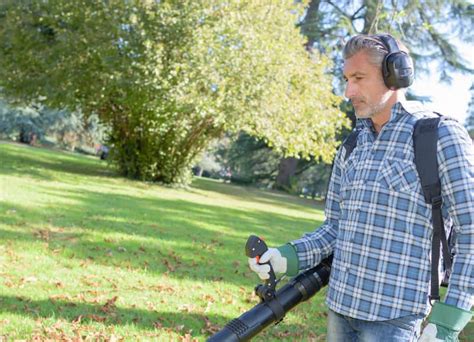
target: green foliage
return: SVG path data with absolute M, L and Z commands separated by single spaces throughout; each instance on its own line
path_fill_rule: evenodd
M 313 199 L 323 199 L 326 197 L 328 185 L 332 169 L 331 165 L 319 162 L 313 162 L 310 166 L 305 169 L 298 175 L 297 182 L 297 193 L 302 195 L 306 197 L 307 196 Z
M 37 139 L 41 139 L 44 135 L 46 130 L 49 125 L 49 120 L 37 110 L 33 107 L 19 107 L 13 108 L 9 106 L 3 101 L 0 100 L 0 135 L 5 138 L 15 139 L 23 143 L 30 143 Z
M 40 105 L 20 106 L 12 106 L 0 99 L 0 135 L 15 140 L 25 143 L 44 142 L 46 138 L 55 140 L 60 146 L 73 150 L 77 147 L 84 148 L 88 147 L 92 152 L 94 145 L 103 143 L 107 129 L 99 122 L 97 115 L 91 115 L 85 119 L 80 112 L 71 112 L 64 110 L 52 110 Z
M 233 183 L 242 184 L 251 184 L 259 187 L 272 188 L 276 187 L 277 176 L 283 156 L 277 153 L 273 150 L 263 141 L 249 135 L 243 132 L 231 139 L 227 139 L 227 143 L 221 143 L 214 153 L 217 159 L 224 169 L 227 168 L 231 171 L 231 179 Z M 316 197 L 321 198 L 325 197 L 331 169 L 331 165 L 311 158 L 309 160 L 303 159 L 298 159 L 294 169 L 294 175 L 290 177 L 288 186 L 281 189 L 293 194 L 301 194 L 315 199 Z
M 474 139 L 474 82 L 471 86 L 470 90 L 471 94 L 471 99 L 468 105 L 468 113 L 466 123 L 466 127 L 472 139 Z
M 278 168 L 279 161 L 281 155 L 272 150 L 262 139 L 258 139 L 244 132 L 241 132 L 231 140 L 230 144 L 220 146 L 216 153 L 220 162 L 231 170 L 232 176 L 231 178 L 232 182 L 240 184 L 253 184 L 261 186 L 266 186 L 270 184 L 274 181 Z
M 452 1 L 448 0 L 429 0 L 419 1 L 407 0 L 395 1 L 361 0 L 356 1 L 342 0 L 331 1 L 317 0 L 311 0 L 307 9 L 306 14 L 300 24 L 302 33 L 308 37 L 307 47 L 331 54 L 338 61 L 335 65 L 335 75 L 341 75 L 340 68 L 342 64 L 340 51 L 344 40 L 357 33 L 372 34 L 382 32 L 387 32 L 401 39 L 408 47 L 415 60 L 417 72 L 434 72 L 430 66 L 433 61 L 437 62 L 439 78 L 443 81 L 449 81 L 453 72 L 473 73 L 472 68 L 465 56 L 461 55 L 455 44 L 456 40 L 466 43 L 472 43 L 472 32 L 474 28 L 474 6 L 471 1 L 461 0 Z
M 277 151 L 290 155 L 315 156 L 330 160 L 337 144 L 335 134 L 347 123 L 337 106 L 339 100 L 331 92 L 331 77 L 325 74 L 330 64 L 324 56 L 315 54 L 310 59 L 303 47 L 304 41 L 294 24 L 303 7 L 290 1 L 231 1 L 220 3 L 213 1 L 158 2 L 154 1 L 76 1 L 57 0 L 44 2 L 26 2 L 5 7 L 0 15 L 0 84 L 10 98 L 42 102 L 54 108 L 80 109 L 86 115 L 97 113 L 111 128 L 109 143 L 121 174 L 135 178 L 168 182 L 179 182 L 187 179 L 192 161 L 215 138 L 227 131 L 245 131 L 266 141 Z

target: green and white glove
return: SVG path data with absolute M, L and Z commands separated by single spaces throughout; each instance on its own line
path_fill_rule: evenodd
M 298 270 L 298 263 L 295 249 L 290 244 L 286 244 L 277 248 L 269 248 L 259 259 L 255 258 L 248 258 L 248 263 L 251 270 L 257 273 L 260 278 L 264 280 L 269 278 L 270 266 L 267 264 L 261 265 L 270 261 L 275 273 L 283 273 L 292 276 L 297 274 Z
M 433 306 L 430 316 L 428 320 L 429 324 L 425 328 L 418 342 L 454 342 L 458 341 L 458 335 L 469 322 L 473 316 L 471 311 L 464 310 L 454 306 L 439 302 L 436 302 Z
M 259 258 L 248 258 L 249 266 L 251 270 L 257 273 L 260 279 L 264 280 L 269 278 L 270 267 L 267 263 L 271 264 L 275 273 L 286 273 L 287 267 L 287 260 L 280 252 L 277 248 L 270 248 Z

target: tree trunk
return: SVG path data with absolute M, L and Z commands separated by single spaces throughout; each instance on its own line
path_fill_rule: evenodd
M 311 31 L 312 26 L 316 27 L 316 26 L 315 22 L 319 20 L 320 20 L 319 15 L 319 9 L 321 1 L 322 0 L 311 0 L 308 6 L 305 18 L 304 19 L 302 25 L 303 25 L 307 26 L 305 31 Z M 308 40 L 305 45 L 306 50 L 311 53 L 315 42 L 315 39 L 313 35 L 310 35 L 310 37 L 308 37 Z
M 284 190 L 289 190 L 291 186 L 291 178 L 295 175 L 298 163 L 298 159 L 292 157 L 287 158 L 283 158 L 280 160 L 279 169 L 274 188 Z

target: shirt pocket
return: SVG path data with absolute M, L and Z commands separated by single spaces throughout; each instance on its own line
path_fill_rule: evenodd
M 388 158 L 382 163 L 382 167 L 377 178 L 377 180 L 382 187 L 398 192 L 405 192 L 416 191 L 419 186 L 419 182 L 416 167 L 413 162 L 405 159 L 400 159 L 391 157 L 393 158 Z
M 358 149 L 354 149 L 349 158 L 345 161 L 343 165 L 342 176 L 342 184 L 347 185 L 345 186 L 352 184 L 354 181 L 356 177 L 357 170 L 359 169 L 360 165 L 360 150 Z

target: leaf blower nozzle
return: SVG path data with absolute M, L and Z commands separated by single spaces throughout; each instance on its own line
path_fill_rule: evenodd
M 287 312 L 300 303 L 309 299 L 328 283 L 332 260 L 332 255 L 314 267 L 305 271 L 292 279 L 286 284 L 275 292 L 270 296 L 263 296 L 260 294 L 273 290 L 266 285 L 258 285 L 255 290 L 262 300 L 262 301 L 251 309 L 231 321 L 222 329 L 208 339 L 207 342 L 231 342 L 248 341 L 272 323 L 278 324 Z M 257 241 L 254 236 L 250 236 L 249 240 Z

